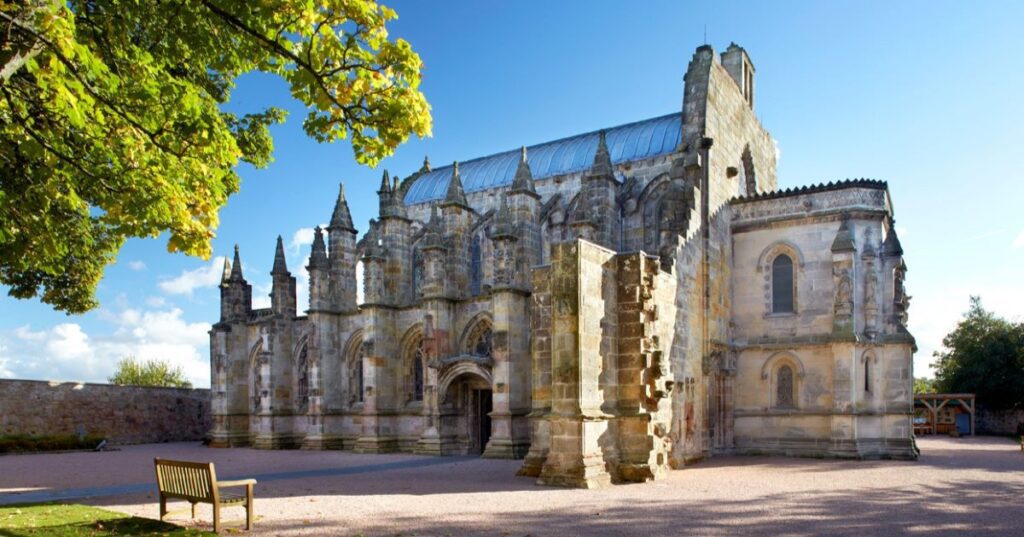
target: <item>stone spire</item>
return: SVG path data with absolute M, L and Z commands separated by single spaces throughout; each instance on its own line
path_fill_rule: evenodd
M 342 182 L 339 186 L 339 193 L 332 215 L 328 229 L 341 229 L 354 230 L 352 219 L 345 195 L 344 185 Z
M 856 248 L 852 234 L 849 229 L 849 223 L 848 225 L 849 216 L 843 213 L 841 223 L 831 247 L 831 251 L 835 253 L 841 252 L 854 251 L 857 249 Z
M 515 174 L 511 189 L 513 193 L 523 192 L 537 196 L 532 175 L 528 162 L 527 155 L 527 149 L 524 145 L 521 150 L 521 156 Z
M 882 255 L 888 257 L 897 257 L 903 255 L 903 250 L 896 231 L 894 219 L 890 219 L 889 231 L 882 245 Z
M 231 271 L 229 279 L 232 281 L 245 281 L 242 273 L 242 265 L 240 260 L 240 256 L 239 247 L 237 243 L 234 248 L 234 256 L 233 261 L 231 267 Z
M 285 257 L 282 237 L 279 235 L 277 239 L 275 254 L 273 265 L 271 272 L 272 275 L 277 274 L 288 274 Z
M 221 284 L 225 284 L 230 280 L 231 270 L 231 266 L 230 262 L 226 256 L 224 259 L 222 275 Z
M 422 172 L 427 172 L 431 171 L 431 165 L 429 160 L 429 156 L 425 156 L 423 162 L 423 164 L 420 170 Z
M 314 236 L 309 263 L 309 268 L 313 269 L 318 268 L 328 268 L 328 260 L 326 247 L 323 235 L 323 230 L 318 225 L 314 231 Z M 334 227 L 334 220 L 332 217 L 332 227 Z M 345 202 L 342 197 L 341 202 Z
M 464 191 L 459 170 L 459 165 L 456 160 L 453 165 L 452 177 L 451 177 L 444 202 L 445 205 L 459 205 L 468 207 L 468 205 Z
M 614 169 L 612 165 L 610 154 L 607 146 L 605 130 L 599 131 L 599 138 L 598 145 L 592 165 L 587 175 L 590 177 L 610 177 L 614 178 Z
M 379 187 L 378 194 L 391 191 L 391 185 L 388 173 L 386 169 L 383 172 L 380 188 Z

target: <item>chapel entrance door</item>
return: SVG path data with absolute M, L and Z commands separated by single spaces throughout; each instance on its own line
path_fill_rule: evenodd
M 490 438 L 491 428 L 492 393 L 490 384 L 484 379 L 474 374 L 467 373 L 456 378 L 448 387 L 441 405 L 441 414 L 442 436 L 454 439 L 455 452 L 465 454 L 482 454 Z

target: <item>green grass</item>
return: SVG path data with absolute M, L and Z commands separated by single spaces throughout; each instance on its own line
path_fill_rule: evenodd
M 20 505 L 0 507 L 0 537 L 45 536 L 73 537 L 84 536 L 122 536 L 145 535 L 176 536 L 211 536 L 217 534 L 192 529 L 188 529 L 155 520 L 130 516 L 89 506 L 73 504 L 52 504 L 42 504 Z

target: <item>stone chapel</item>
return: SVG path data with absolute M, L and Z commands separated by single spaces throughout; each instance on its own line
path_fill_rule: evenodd
M 581 487 L 655 479 L 697 460 L 725 453 L 758 453 L 851 458 L 916 458 L 911 424 L 914 338 L 907 331 L 906 265 L 894 225 L 892 201 L 885 181 L 857 179 L 781 191 L 777 187 L 775 142 L 755 116 L 755 69 L 746 51 L 734 44 L 719 56 L 708 44 L 697 48 L 686 70 L 681 111 L 436 168 L 428 164 L 401 180 L 385 172 L 379 188 L 379 215 L 359 239 L 342 188 L 327 229 L 316 229 L 309 265 L 309 310 L 297 312 L 296 281 L 287 267 L 280 237 L 272 270 L 271 308 L 254 310 L 237 249 L 221 283 L 221 316 L 211 330 L 212 445 L 266 448 L 341 449 L 372 453 L 469 454 L 523 460 L 520 472 L 545 485 Z M 358 264 L 362 263 L 364 300 L 357 302 Z

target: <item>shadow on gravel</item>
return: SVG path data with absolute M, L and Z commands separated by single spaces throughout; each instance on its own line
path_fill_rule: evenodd
M 258 529 L 268 535 L 320 534 L 341 535 L 395 535 L 398 526 L 402 535 L 433 536 L 459 535 L 562 536 L 578 535 L 595 536 L 637 535 L 647 537 L 658 535 L 710 535 L 805 536 L 826 535 L 853 536 L 906 534 L 927 536 L 998 535 L 1024 535 L 1024 520 L 1019 499 L 1024 496 L 1024 486 L 975 481 L 955 483 L 940 483 L 911 490 L 881 490 L 877 496 L 854 493 L 824 493 L 767 496 L 757 503 L 746 501 L 708 503 L 666 502 L 653 499 L 643 504 L 620 505 L 610 509 L 587 508 L 587 501 L 582 498 L 579 506 L 569 510 L 520 512 L 472 522 L 439 522 L 436 518 L 394 517 L 386 524 L 367 524 L 354 531 L 329 520 L 278 520 L 263 522 Z

